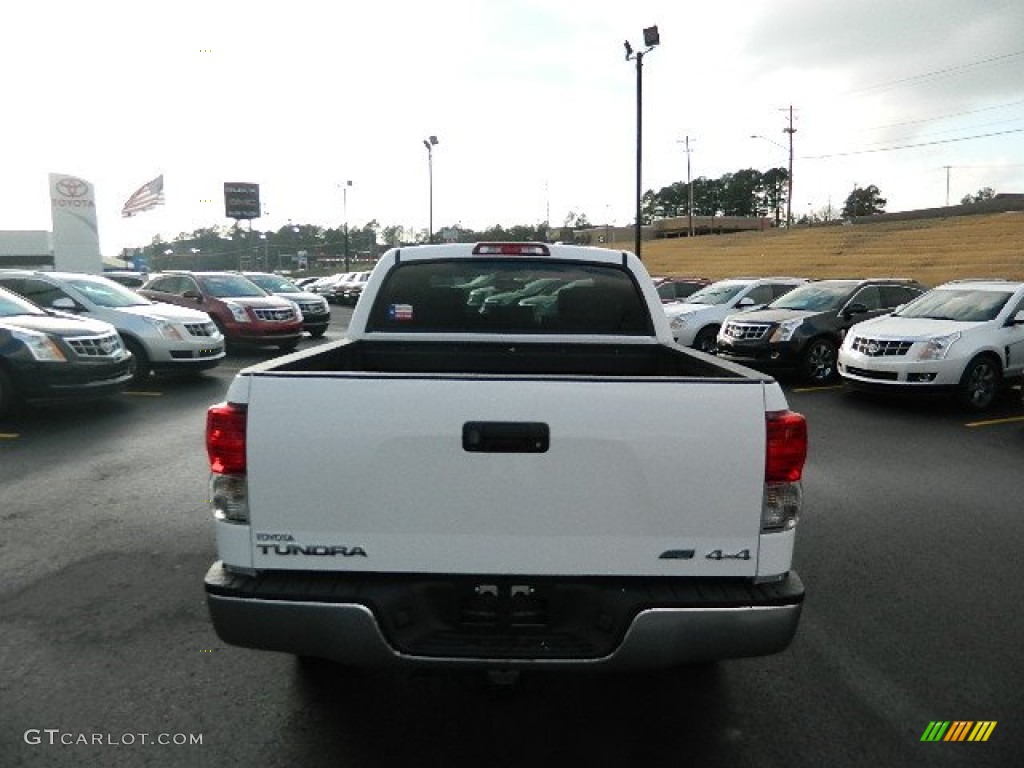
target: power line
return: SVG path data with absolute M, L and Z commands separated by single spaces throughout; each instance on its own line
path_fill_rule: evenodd
M 874 90 L 881 90 L 915 82 L 956 74 L 965 70 L 989 64 L 1024 55 L 1024 50 L 1006 54 L 924 73 L 847 91 L 844 95 L 851 95 Z
M 988 111 L 1016 106 L 1024 104 L 1024 100 L 1017 101 L 986 107 L 924 118 L 876 126 L 867 127 L 862 130 L 884 130 L 890 128 L 901 127 L 946 119 L 946 118 L 963 116 Z
M 998 125 L 1004 125 L 1007 123 L 1019 123 L 1024 120 L 1024 116 L 982 123 L 973 125 L 934 131 L 926 131 L 916 135 L 907 136 L 893 137 L 883 142 L 876 142 L 868 145 L 869 147 L 879 144 L 891 144 L 895 142 L 909 141 L 915 139 L 927 139 L 931 137 L 939 136 L 952 133 L 962 133 L 966 131 L 976 130 Z
M 956 138 L 878 148 L 809 156 L 802 156 L 801 159 L 812 160 L 876 153 L 928 146 L 938 145 L 1023 132 L 1024 128 L 1009 130 Z

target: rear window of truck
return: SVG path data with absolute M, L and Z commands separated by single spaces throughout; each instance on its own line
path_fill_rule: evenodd
M 458 260 L 399 264 L 386 278 L 371 309 L 367 330 L 374 332 L 447 332 L 456 333 L 654 335 L 645 298 L 629 272 L 616 266 L 514 259 Z

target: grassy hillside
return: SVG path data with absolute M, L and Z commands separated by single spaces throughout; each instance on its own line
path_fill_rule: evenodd
M 744 275 L 788 275 L 810 277 L 867 277 L 884 276 L 913 277 L 930 286 L 963 277 L 999 277 L 1024 281 L 1024 211 L 939 219 L 828 226 L 667 240 L 644 241 L 642 248 L 643 261 L 652 275 L 699 275 L 714 279 Z M 632 241 L 611 244 L 615 247 L 632 251 Z

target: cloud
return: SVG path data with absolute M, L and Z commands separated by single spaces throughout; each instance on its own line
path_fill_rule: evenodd
M 1024 7 L 1020 2 L 980 3 L 969 0 L 929 0 L 925 2 L 896 2 L 877 0 L 838 3 L 809 0 L 790 0 L 773 4 L 774 12 L 760 16 L 747 40 L 745 52 L 759 67 L 777 69 L 788 62 L 794 70 L 830 72 L 837 82 L 837 96 L 848 101 L 873 98 L 883 94 L 906 110 L 941 105 L 951 111 L 961 106 L 996 101 L 1020 90 L 1020 76 L 1024 60 Z

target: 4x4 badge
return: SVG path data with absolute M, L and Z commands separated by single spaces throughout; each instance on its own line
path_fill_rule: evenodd
M 719 561 L 728 559 L 747 560 L 751 559 L 750 549 L 744 549 L 732 554 L 724 553 L 719 548 L 706 554 L 705 558 Z

